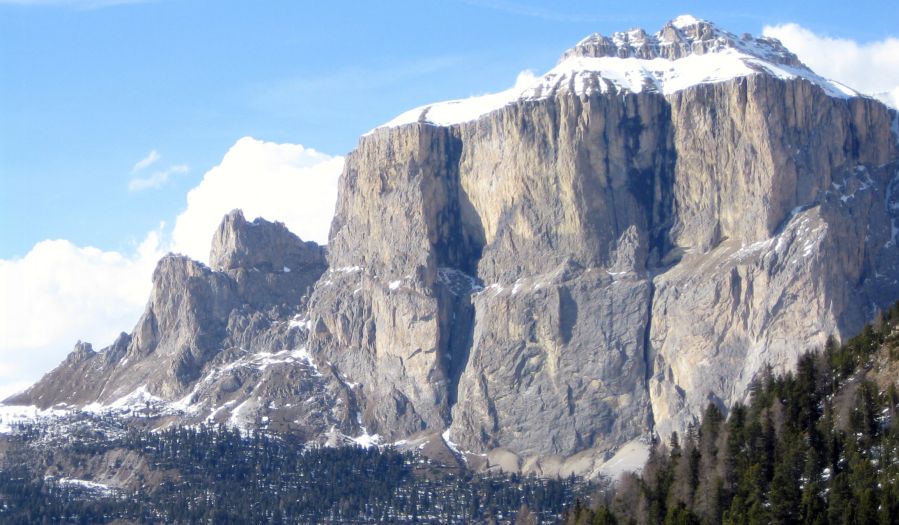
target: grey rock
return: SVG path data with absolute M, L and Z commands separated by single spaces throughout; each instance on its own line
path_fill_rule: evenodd
M 586 57 L 593 58 L 608 57 L 650 59 L 661 58 L 674 60 L 693 55 L 702 55 L 730 48 L 748 52 L 753 55 L 762 56 L 773 63 L 796 67 L 803 66 L 797 57 L 787 49 L 776 39 L 764 37 L 754 38 L 748 34 L 740 37 L 719 28 L 711 22 L 696 19 L 693 23 L 679 27 L 669 22 L 656 34 L 648 34 L 645 30 L 637 28 L 624 32 L 613 33 L 610 37 L 596 33 L 592 34 L 564 53 L 561 60 L 573 57 Z
M 767 365 L 788 370 L 802 351 L 851 334 L 899 297 L 899 157 L 896 112 L 870 98 L 831 98 L 819 85 L 800 78 L 785 80 L 761 72 L 723 82 L 697 85 L 672 94 L 559 90 L 544 98 L 525 98 L 469 122 L 442 127 L 421 122 L 371 131 L 346 159 L 328 250 L 299 240 L 282 226 L 229 213 L 213 240 L 209 267 L 176 255 L 160 260 L 147 310 L 130 336 L 99 352 L 81 343 L 63 364 L 15 401 L 40 405 L 110 403 L 142 389 L 168 403 L 165 423 L 211 420 L 278 429 L 321 443 L 339 443 L 364 432 L 391 441 L 409 438 L 429 443 L 444 456 L 455 447 L 484 469 L 519 469 L 547 475 L 597 474 L 602 462 L 625 443 L 687 427 L 711 401 L 725 410 L 745 397 L 749 385 Z M 587 38 L 564 56 L 674 58 L 735 47 L 784 66 L 802 65 L 776 41 L 736 37 L 704 22 L 678 28 L 670 24 L 653 36 L 641 31 Z
M 325 249 L 313 243 L 305 243 L 280 224 L 259 219 L 248 223 L 238 209 L 226 215 L 214 238 L 210 260 L 221 270 L 217 271 L 177 254 L 161 258 L 154 273 L 150 301 L 131 335 L 123 334 L 110 346 L 94 353 L 90 344 L 80 342 L 66 360 L 34 386 L 8 402 L 46 407 L 61 406 L 132 409 L 145 406 L 160 418 L 159 424 L 209 422 L 227 422 L 248 429 L 260 426 L 297 435 L 314 442 L 335 429 L 354 435 L 360 431 L 346 387 L 330 369 L 313 361 L 304 347 L 306 335 L 298 319 L 306 292 L 326 269 Z
M 871 99 L 834 99 L 808 81 L 757 75 L 661 95 L 654 93 L 558 97 L 512 104 L 472 122 L 445 127 L 419 123 L 373 131 L 349 157 L 331 237 L 331 271 L 313 292 L 309 314 L 315 326 L 309 346 L 353 382 L 367 426 L 395 440 L 424 429 L 445 430 L 458 447 L 541 473 L 590 472 L 621 444 L 655 433 L 683 430 L 711 400 L 725 408 L 744 398 L 748 385 L 766 364 L 788 369 L 802 350 L 819 345 L 830 335 L 846 337 L 899 295 L 890 198 L 896 172 L 896 138 L 889 132 L 894 113 Z

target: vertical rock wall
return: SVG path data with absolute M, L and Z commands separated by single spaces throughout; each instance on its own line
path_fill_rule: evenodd
M 310 310 L 315 351 L 342 371 L 361 401 L 365 426 L 395 439 L 420 430 L 449 430 L 451 439 L 465 451 L 510 451 L 522 467 L 540 470 L 588 450 L 601 454 L 652 430 L 663 432 L 683 428 L 711 401 L 727 406 L 743 397 L 748 383 L 765 363 L 788 367 L 801 350 L 858 329 L 873 310 L 899 297 L 896 248 L 891 226 L 895 211 L 886 200 L 895 174 L 896 147 L 886 107 L 867 99 L 834 100 L 809 82 L 757 75 L 721 83 L 701 85 L 665 97 L 655 94 L 556 97 L 516 103 L 467 123 L 446 127 L 418 124 L 374 130 L 348 159 L 330 242 L 330 272 L 317 285 Z

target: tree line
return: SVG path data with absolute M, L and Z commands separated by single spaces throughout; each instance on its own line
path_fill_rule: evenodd
M 665 442 L 654 442 L 641 474 L 624 475 L 613 490 L 596 494 L 591 505 L 579 501 L 567 513 L 564 523 L 573 525 L 630 524 L 708 524 L 741 525 L 774 524 L 807 525 L 850 524 L 889 525 L 899 523 L 899 399 L 895 371 L 899 369 L 899 305 L 841 346 L 830 340 L 823 350 L 801 355 L 794 371 L 774 375 L 769 368 L 752 386 L 748 402 L 731 407 L 726 417 L 718 405 L 710 402 L 698 424 L 689 427 L 685 435 L 672 434 Z
M 85 424 L 70 424 L 63 434 L 58 428 L 32 424 L 23 425 L 8 439 L 7 466 L 0 470 L 0 523 L 108 523 L 113 521 L 147 523 L 430 523 L 512 523 L 522 508 L 537 523 L 558 523 L 565 509 L 592 487 L 576 478 L 550 479 L 499 473 L 475 474 L 463 469 L 447 468 L 417 454 L 386 448 L 343 447 L 339 448 L 310 447 L 286 437 L 255 432 L 249 436 L 224 426 L 175 427 L 158 432 L 123 427 L 117 422 L 93 418 Z M 54 466 L 68 472 L 112 451 L 137 452 L 146 464 L 144 487 L 100 493 L 42 476 Z M 34 446 L 48 441 L 54 435 L 53 446 Z M 113 432 L 103 433 L 103 424 L 109 423 Z

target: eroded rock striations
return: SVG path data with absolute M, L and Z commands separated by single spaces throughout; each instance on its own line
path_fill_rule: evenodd
M 171 420 L 227 419 L 251 425 L 274 425 L 323 442 L 339 434 L 393 441 L 441 435 L 447 444 L 467 453 L 470 463 L 551 474 L 600 472 L 602 463 L 624 443 L 686 427 L 711 401 L 725 409 L 745 397 L 750 383 L 767 365 L 788 369 L 800 352 L 854 332 L 879 309 L 899 299 L 897 112 L 812 73 L 776 41 L 733 36 L 704 21 L 680 16 L 653 36 L 637 30 L 606 37 L 592 35 L 565 54 L 559 67 L 516 92 L 420 107 L 365 135 L 346 161 L 325 264 L 324 248 L 298 240 L 278 224 L 245 221 L 238 212 L 226 217 L 214 240 L 209 268 L 175 255 L 160 261 L 150 303 L 134 331 L 100 353 L 81 343 L 65 362 L 15 402 L 41 405 L 111 403 L 140 391 L 168 405 Z

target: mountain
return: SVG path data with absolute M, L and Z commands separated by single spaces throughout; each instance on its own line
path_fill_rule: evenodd
M 225 216 L 214 237 L 209 260 L 212 268 L 182 256 L 169 255 L 160 260 L 153 275 L 153 287 L 147 307 L 131 334 L 123 334 L 110 346 L 96 353 L 89 344 L 80 342 L 64 362 L 12 402 L 48 407 L 77 407 L 96 412 L 111 411 L 127 414 L 148 409 L 161 418 L 160 425 L 176 421 L 184 424 L 215 420 L 246 428 L 262 423 L 256 415 L 263 404 L 272 430 L 292 430 L 311 440 L 334 427 L 352 432 L 348 411 L 333 410 L 340 398 L 302 347 L 306 337 L 294 319 L 307 293 L 327 269 L 326 249 L 311 242 L 304 243 L 281 224 L 258 219 L 249 223 L 238 209 Z
M 894 110 L 813 73 L 776 40 L 733 35 L 707 22 L 684 15 L 651 35 L 642 30 L 588 37 L 563 54 L 560 64 L 541 78 L 524 77 L 508 92 L 419 107 L 364 135 L 346 161 L 327 250 L 297 238 L 277 223 L 247 222 L 238 211 L 226 216 L 214 239 L 209 267 L 176 255 L 159 261 L 147 310 L 133 331 L 98 353 L 84 343 L 39 383 L 7 403 L 36 406 L 46 414 L 73 408 L 152 417 L 157 427 L 206 421 L 292 433 L 315 443 L 398 443 L 465 460 L 471 467 L 540 473 L 594 475 L 646 453 L 649 436 L 684 429 L 713 402 L 723 412 L 747 397 L 749 384 L 768 368 L 790 370 L 802 352 L 855 332 L 899 296 L 899 197 L 897 193 L 899 118 Z

